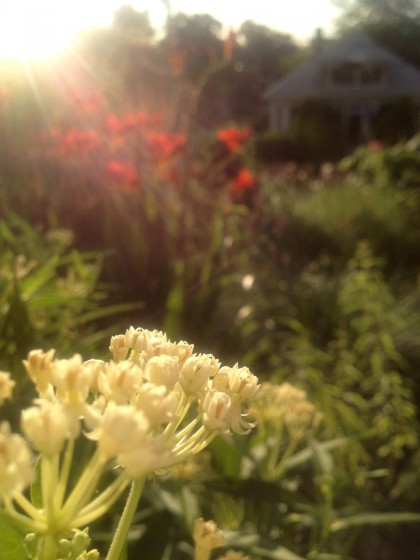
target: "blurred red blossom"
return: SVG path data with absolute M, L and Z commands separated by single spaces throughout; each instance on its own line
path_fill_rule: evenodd
M 179 133 L 149 133 L 147 136 L 149 147 L 151 154 L 154 158 L 158 159 L 172 156 L 180 152 L 185 148 L 187 139 L 185 134 Z
M 222 142 L 226 146 L 229 151 L 234 152 L 238 152 L 250 137 L 251 135 L 251 131 L 248 127 L 240 128 L 232 127 L 228 127 L 230 128 L 221 129 L 217 132 L 217 136 L 218 140 Z
M 82 155 L 92 151 L 93 149 L 97 148 L 100 142 L 98 135 L 94 131 L 86 130 L 88 131 L 83 131 L 71 129 L 65 133 L 62 133 L 58 131 L 54 131 L 51 136 L 57 147 L 59 152 L 64 155 Z
M 132 163 L 128 162 L 124 162 L 116 160 L 109 160 L 106 165 L 106 168 L 113 178 L 117 180 L 122 182 L 131 187 L 135 186 L 139 186 L 139 176 L 138 172 L 136 168 Z
M 245 168 L 241 168 L 234 179 L 232 186 L 234 191 L 246 191 L 251 189 L 255 186 L 256 182 L 255 177 L 249 169 Z
M 104 125 L 106 130 L 115 134 L 123 134 L 137 130 L 140 127 L 149 127 L 153 128 L 161 124 L 162 117 L 159 113 L 149 114 L 141 110 L 139 113 L 127 114 L 121 117 L 119 117 L 114 114 L 110 114 L 106 117 Z

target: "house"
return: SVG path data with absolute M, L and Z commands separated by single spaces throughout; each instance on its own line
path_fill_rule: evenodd
M 317 48 L 313 57 L 299 69 L 273 84 L 265 91 L 264 98 L 268 102 L 270 131 L 287 134 L 292 128 L 297 108 L 307 101 L 317 101 L 326 104 L 337 112 L 340 124 L 341 138 L 346 145 L 357 145 L 371 138 L 371 125 L 374 118 L 383 106 L 397 100 L 409 99 L 419 111 L 420 105 L 420 71 L 389 51 L 371 41 L 366 35 L 356 32 L 345 36 L 333 44 L 322 47 L 323 41 L 319 33 L 316 42 Z

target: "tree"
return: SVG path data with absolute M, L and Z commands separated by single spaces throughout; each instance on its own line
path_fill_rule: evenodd
M 344 11 L 337 21 L 338 27 L 341 32 L 345 32 L 349 30 L 359 29 L 369 35 L 374 40 L 393 51 L 407 61 L 420 67 L 420 0 L 335 0 L 336 4 Z
M 123 5 L 114 13 L 113 26 L 115 29 L 128 34 L 134 37 L 144 39 L 149 39 L 154 36 L 154 31 L 150 23 L 148 12 L 137 12 L 135 9 L 128 5 Z

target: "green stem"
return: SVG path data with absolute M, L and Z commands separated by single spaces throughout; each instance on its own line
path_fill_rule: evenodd
M 16 511 L 10 498 L 4 497 L 4 502 L 5 509 L 10 516 L 11 517 L 27 528 L 28 532 L 33 532 L 40 533 L 44 532 L 46 527 L 45 522 L 36 521 L 31 518 Z
M 45 510 L 45 515 L 47 520 L 47 524 L 50 526 L 54 523 L 55 519 L 54 500 L 54 494 L 58 478 L 58 469 L 59 455 L 55 453 L 52 457 L 43 455 L 41 457 L 41 483 L 43 503 Z
M 54 498 L 54 505 L 57 509 L 57 512 L 61 508 L 65 494 L 66 490 L 73 458 L 74 446 L 75 445 L 74 438 L 68 441 L 64 455 L 63 460 L 60 471 L 58 483 L 55 493 Z
M 57 550 L 58 546 L 57 541 L 54 537 L 49 534 L 42 537 L 41 546 L 41 550 L 39 556 L 38 555 L 39 560 L 57 560 Z
M 112 484 L 97 497 L 84 507 L 73 521 L 73 526 L 76 527 L 84 525 L 87 525 L 107 511 L 121 495 L 129 483 L 129 478 L 121 474 Z
M 173 435 L 184 419 L 193 401 L 193 397 L 189 397 L 185 394 L 183 394 L 179 403 L 175 417 L 166 427 L 164 431 L 165 436 L 169 439 L 169 437 Z
M 202 547 L 196 546 L 195 549 L 194 560 L 209 560 L 210 556 L 211 549 L 207 547 Z
M 41 510 L 39 510 L 35 507 L 33 505 L 24 495 L 20 493 L 13 494 L 13 499 L 26 514 L 36 521 L 45 522 L 45 517 Z
M 279 480 L 284 473 L 287 466 L 287 462 L 290 457 L 294 452 L 296 448 L 298 441 L 297 439 L 291 439 L 277 466 L 275 467 L 271 473 L 272 477 L 271 480 Z
M 146 479 L 144 477 L 133 481 L 131 489 L 123 512 L 108 553 L 106 560 L 120 560 L 121 555 L 135 513 L 143 491 Z
M 91 459 L 85 468 L 80 478 L 65 502 L 61 512 L 60 519 L 63 523 L 64 519 L 71 524 L 71 520 L 75 517 L 79 510 L 83 508 L 88 501 L 95 490 L 97 482 L 101 475 L 105 460 L 100 451 L 98 449 L 93 455 Z

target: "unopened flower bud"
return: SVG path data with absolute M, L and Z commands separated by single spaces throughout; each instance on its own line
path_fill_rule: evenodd
M 79 435 L 80 429 L 80 423 L 76 416 L 66 407 L 60 403 L 41 402 L 43 403 L 39 406 L 30 407 L 22 412 L 22 429 L 38 450 L 46 455 L 51 456 L 60 452 L 66 439 L 74 439 Z
M 145 369 L 145 373 L 148 380 L 155 385 L 163 385 L 169 389 L 172 389 L 179 379 L 180 369 L 179 358 L 165 355 L 152 357 L 147 363 Z
M 155 385 L 148 383 L 141 387 L 136 398 L 136 406 L 143 411 L 151 423 L 156 426 L 157 425 L 169 422 L 174 418 L 176 411 L 179 398 L 175 392 L 168 390 L 168 388 L 163 385 Z
M 188 394 L 194 394 L 206 388 L 209 378 L 215 376 L 219 369 L 219 363 L 212 355 L 200 354 L 201 355 L 192 356 L 186 360 L 181 369 L 180 384 L 184 391 Z
M 47 390 L 49 385 L 51 382 L 51 376 L 53 364 L 54 350 L 49 350 L 47 353 L 42 350 L 32 350 L 28 355 L 27 360 L 24 360 L 23 363 L 31 379 L 37 387 L 38 391 L 42 394 Z
M 229 429 L 232 416 L 232 402 L 230 397 L 227 393 L 221 392 L 208 392 L 205 396 L 202 403 L 203 423 L 210 431 L 224 431 Z

